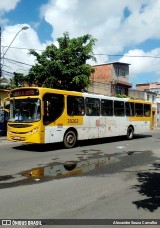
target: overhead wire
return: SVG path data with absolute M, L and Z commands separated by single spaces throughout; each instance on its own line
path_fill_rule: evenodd
M 159 59 L 160 57 L 160 56 L 150 55 L 135 55 L 119 54 L 115 54 L 99 53 L 92 53 L 93 55 L 98 56 L 104 56 L 115 57 L 119 57 L 136 58 L 152 58 Z M 18 66 L 22 66 L 22 65 L 30 67 L 35 66 L 24 62 L 19 61 L 8 58 L 5 58 L 3 59 L 11 63 L 12 64 L 14 64 Z M 30 50 L 41 51 L 41 52 L 45 50 L 36 49 L 21 47 L 9 47 L 13 49 Z M 8 66 L 2 64 L 2 66 L 3 66 L 13 69 L 12 67 Z M 26 69 L 17 69 L 23 71 L 29 71 Z M 12 74 L 14 73 L 8 72 L 3 70 L 3 72 L 9 73 Z M 9 46 L 2 46 L 4 45 L 0 46 L 4 48 L 7 47 Z
M 28 66 L 33 66 L 33 65 L 22 62 L 8 58 L 3 58 L 6 60 L 17 63 L 22 64 Z
M 133 57 L 138 58 L 138 57 L 143 58 L 143 57 L 146 58 L 160 58 L 160 56 L 150 55 L 135 55 L 119 54 L 115 54 L 99 53 L 93 53 L 93 55 L 101 55 L 113 57 L 128 57 L 135 58 Z M 37 49 L 33 48 L 17 47 L 9 47 L 14 49 L 30 50 L 41 51 L 41 52 L 46 50 L 44 49 Z M 3 44 L 1 47 L 7 47 L 9 46 L 3 46 Z

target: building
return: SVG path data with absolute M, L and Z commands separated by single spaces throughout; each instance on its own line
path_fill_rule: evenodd
M 137 90 L 130 89 L 129 92 L 129 96 L 134 98 L 135 99 L 145 100 L 148 101 L 152 102 L 152 125 L 155 129 L 157 127 L 159 120 L 158 121 L 157 108 L 157 93 L 146 89 L 147 90 L 141 90 L 135 89 Z
M 4 105 L 4 98 L 8 97 L 9 95 L 10 90 L 4 89 L 0 89 L 0 106 L 3 107 Z
M 91 83 L 91 84 L 88 91 L 92 93 L 102 94 L 110 96 L 114 96 L 117 94 L 124 94 L 133 98 L 138 99 L 150 101 L 152 102 L 152 114 L 153 118 L 152 122 L 153 122 L 152 126 L 155 127 L 160 126 L 160 83 L 151 83 L 137 84 L 136 89 L 136 90 L 131 89 L 132 85 L 129 81 L 129 65 L 131 64 L 126 63 L 116 62 L 112 62 L 110 63 L 102 64 L 93 66 L 94 70 L 90 77 Z M 157 94 L 159 94 L 159 102 L 158 104 L 157 98 Z
M 149 91 L 155 94 L 148 93 L 147 96 L 146 100 L 151 101 L 152 101 L 153 107 L 153 113 L 155 109 L 155 113 L 152 114 L 155 115 L 156 121 L 156 126 L 160 127 L 160 82 L 151 82 L 149 83 L 141 83 L 136 85 L 136 89 L 142 91 L 149 92 Z M 155 95 L 156 93 L 156 97 Z
M 152 82 L 150 83 L 144 83 L 136 84 L 136 89 L 141 90 L 150 90 L 156 92 L 158 93 L 156 94 L 160 94 L 160 82 Z
M 90 77 L 91 83 L 91 84 L 89 88 L 89 92 L 94 93 L 102 94 L 110 96 L 114 96 L 117 94 L 123 94 L 128 95 L 129 88 L 133 87 L 131 86 L 133 85 L 129 83 L 129 65 L 131 65 L 127 63 L 115 62 L 111 62 L 113 63 L 109 63 L 98 65 L 93 66 L 94 70 Z

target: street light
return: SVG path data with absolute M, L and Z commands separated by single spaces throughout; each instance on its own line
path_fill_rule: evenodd
M 2 57 L 1 56 L 1 29 L 0 32 L 0 78 L 2 75 L 2 67 L 1 60 L 5 58 L 4 57 L 6 54 L 8 50 L 11 46 L 13 42 L 18 35 L 22 30 L 26 30 L 30 27 L 26 26 L 23 26 L 16 34 L 8 47 L 4 53 Z
M 13 42 L 19 33 L 23 30 L 26 30 L 30 27 L 26 26 L 23 26 L 17 33 L 14 37 L 7 49 L 3 55 L 2 58 L 3 59 L 8 50 L 11 46 Z

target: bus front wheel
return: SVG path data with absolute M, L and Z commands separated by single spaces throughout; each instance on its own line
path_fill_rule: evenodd
M 77 137 L 75 132 L 71 130 L 67 132 L 66 131 L 64 138 L 63 142 L 64 140 L 64 146 L 67 148 L 73 148 L 75 145 L 77 141 Z
M 134 129 L 132 127 L 128 127 L 127 132 L 127 139 L 129 139 L 129 140 L 133 139 L 134 135 Z

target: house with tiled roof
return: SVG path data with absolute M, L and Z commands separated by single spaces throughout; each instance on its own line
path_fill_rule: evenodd
M 133 84 L 129 83 L 129 65 L 131 64 L 119 62 L 110 62 L 112 63 L 107 63 L 93 66 L 93 72 L 90 77 L 91 83 L 90 87 L 89 88 L 89 92 L 96 93 L 98 93 L 110 96 L 114 96 L 117 94 L 123 94 L 128 95 L 129 88 L 131 88 Z

